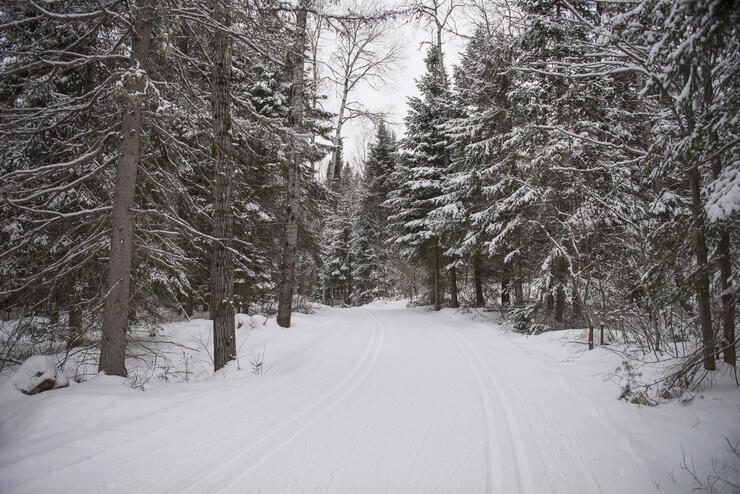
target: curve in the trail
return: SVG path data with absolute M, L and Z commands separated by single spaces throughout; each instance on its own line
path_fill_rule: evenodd
M 623 434 L 613 427 L 593 403 L 571 389 L 560 375 L 538 371 L 546 366 L 535 356 L 531 356 L 503 333 L 474 323 L 464 328 L 449 329 L 450 333 L 462 341 L 482 369 L 506 418 L 506 423 L 510 428 L 514 454 L 521 470 L 519 492 L 541 492 L 545 489 L 554 493 L 581 493 L 628 492 L 635 485 L 652 486 L 651 476 L 640 459 L 640 455 Z M 441 322 L 431 315 L 430 326 L 445 328 L 444 315 Z M 596 444 L 593 440 L 594 434 L 603 439 Z M 534 373 L 540 378 L 531 379 Z M 485 358 L 484 353 L 492 357 Z
M 371 322 L 372 334 L 363 354 L 353 369 L 338 385 L 323 394 L 315 401 L 295 414 L 291 418 L 263 434 L 247 448 L 235 455 L 226 455 L 205 475 L 194 476 L 169 491 L 175 493 L 186 493 L 232 491 L 236 486 L 244 481 L 254 469 L 268 459 L 332 410 L 360 386 L 370 373 L 378 359 L 384 340 L 384 329 L 364 310 L 363 315 Z M 208 485 L 207 489 L 202 486 Z
M 548 459 L 559 464 L 562 468 L 549 470 L 563 479 L 565 486 L 560 492 L 568 493 L 579 492 L 590 494 L 594 492 L 628 492 L 637 477 L 643 485 L 653 486 L 652 477 L 641 459 L 642 455 L 627 438 L 592 401 L 577 393 L 558 373 L 530 371 L 542 376 L 550 385 L 547 390 L 551 395 L 547 402 L 557 406 L 559 410 L 543 410 L 541 403 L 535 403 L 540 409 L 535 421 L 531 420 L 536 415 L 528 414 L 530 434 L 543 439 L 540 443 L 543 449 L 549 451 Z M 498 357 L 487 365 L 495 362 L 495 375 L 504 378 L 504 391 L 522 411 L 532 407 L 532 400 L 524 396 L 521 387 L 512 383 L 528 383 L 512 371 L 534 365 L 537 369 L 547 369 L 536 355 L 527 355 L 525 349 L 500 332 L 488 331 L 477 328 L 465 335 L 471 340 L 471 345 L 479 349 L 487 347 Z M 611 458 L 616 462 L 624 462 L 622 468 L 610 463 L 605 458 Z M 597 443 L 592 440 L 595 435 L 603 439 Z M 563 455 L 563 451 L 572 451 L 569 455 Z M 527 365 L 522 365 L 525 357 Z

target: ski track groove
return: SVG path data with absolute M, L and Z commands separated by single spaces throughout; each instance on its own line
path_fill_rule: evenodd
M 115 454 L 123 448 L 130 446 L 143 438 L 150 439 L 152 435 L 160 434 L 184 427 L 188 429 L 214 416 L 214 409 L 222 410 L 231 410 L 233 413 L 224 416 L 218 415 L 221 420 L 235 420 L 251 410 L 257 408 L 266 402 L 300 387 L 313 378 L 324 365 L 320 365 L 308 374 L 302 375 L 296 380 L 291 379 L 284 385 L 277 388 L 272 392 L 255 401 L 249 403 L 242 407 L 232 407 L 232 400 L 220 403 L 215 408 L 203 407 L 201 413 L 188 415 L 185 419 L 170 423 L 164 423 L 162 426 L 118 443 L 106 449 L 85 457 L 77 459 L 61 467 L 43 472 L 26 481 L 30 482 L 70 468 L 74 468 L 96 459 L 102 455 Z M 147 450 L 150 453 L 159 453 L 166 452 L 172 449 L 172 441 L 161 441 L 160 446 L 156 448 Z M 121 472 L 127 470 L 129 465 L 139 460 L 135 459 L 117 463 L 117 467 L 113 468 L 111 472 Z M 335 347 L 338 339 L 335 335 L 325 353 L 330 354 Z M 178 434 L 182 443 L 187 443 L 191 440 L 187 434 Z M 170 409 L 156 413 L 165 415 Z
M 508 370 L 508 365 L 498 366 L 497 370 L 502 376 L 506 377 L 507 384 L 505 386 L 507 392 L 506 396 L 511 396 L 519 402 L 523 408 L 526 408 L 526 401 L 519 390 L 511 384 L 510 374 Z M 604 493 L 596 477 L 589 467 L 586 464 L 582 455 L 572 455 L 569 460 L 577 462 L 582 472 L 591 479 L 595 488 L 600 493 Z M 536 424 L 543 435 L 539 437 L 547 437 L 547 433 L 549 425 L 549 421 L 545 420 L 547 425 L 543 426 L 540 422 Z M 480 336 L 482 340 L 490 343 L 493 339 L 481 331 L 476 331 L 476 334 Z M 512 346 L 512 343 L 507 341 L 505 345 Z M 556 453 L 563 450 L 560 448 L 556 448 Z M 536 428 L 534 424 L 530 424 L 531 428 Z M 567 392 L 570 388 L 562 388 Z M 568 481 L 568 476 L 562 477 Z M 504 356 L 507 352 L 501 352 Z M 476 346 L 475 342 L 470 344 Z M 499 385 L 502 382 L 498 380 Z M 500 343 L 501 339 L 496 342 Z M 562 464 L 562 457 L 560 461 Z
M 185 428 L 186 432 L 196 425 L 214 416 L 214 410 L 232 410 L 231 414 L 220 416 L 223 420 L 233 420 L 243 417 L 244 414 L 281 395 L 292 391 L 311 381 L 315 375 L 321 375 L 320 371 L 326 365 L 319 365 L 307 374 L 301 374 L 297 380 L 291 379 L 265 396 L 242 407 L 232 407 L 231 400 L 218 403 L 217 407 L 201 407 L 202 412 L 189 415 L 184 419 L 173 422 L 165 422 L 161 426 L 130 438 L 125 438 L 104 449 L 82 457 L 75 458 L 53 469 L 45 469 L 22 481 L 17 484 L 19 486 L 45 478 L 60 472 L 82 466 L 103 456 L 118 453 L 126 447 L 130 447 L 142 439 L 150 439 L 154 435 L 168 433 L 167 438 L 172 437 L 171 431 Z M 133 456 L 133 459 L 115 462 L 116 466 L 110 469 L 111 474 L 130 470 L 129 466 L 139 460 Z M 172 449 L 172 440 L 162 440 L 159 447 L 147 449 L 149 453 L 166 453 Z M 339 340 L 335 334 L 326 350 L 325 355 L 330 355 Z M 188 434 L 175 434 L 186 449 L 190 440 Z M 174 405 L 167 409 L 156 413 L 167 415 L 169 411 L 180 405 Z M 106 490 L 100 486 L 88 486 L 92 489 Z
M 475 347 L 469 340 L 430 317 L 432 326 L 436 327 L 451 335 L 460 349 L 475 377 L 483 403 L 487 436 L 488 457 L 487 492 L 492 493 L 512 492 L 506 486 L 501 484 L 494 490 L 492 483 L 492 471 L 494 464 L 494 458 L 497 458 L 502 473 L 506 468 L 499 453 L 493 451 L 494 442 L 499 442 L 491 439 L 492 430 L 489 418 L 495 415 L 492 413 L 493 405 L 490 394 L 482 376 L 486 376 L 496 392 L 494 395 L 501 411 L 503 411 L 503 426 L 494 424 L 493 429 L 500 433 L 503 427 L 515 459 L 513 467 L 518 481 L 517 486 L 517 492 L 536 492 L 530 481 L 532 473 L 528 461 L 517 445 L 517 441 L 521 439 L 521 435 L 515 425 L 511 411 L 506 403 L 500 399 L 500 389 L 492 373 Z M 526 474 L 522 473 L 523 468 Z
M 481 406 L 483 411 L 486 442 L 486 492 L 490 494 L 497 492 L 504 492 L 505 486 L 500 484 L 494 490 L 492 474 L 494 468 L 494 463 L 501 465 L 503 463 L 499 455 L 493 450 L 493 445 L 495 441 L 493 437 L 493 429 L 490 422 L 491 412 L 491 407 L 490 398 L 483 384 L 482 378 L 470 355 L 454 332 L 439 324 L 432 320 L 432 325 L 450 335 L 453 339 L 458 347 L 473 375 L 476 383 L 481 402 Z
M 166 490 L 173 493 L 235 491 L 234 487 L 244 481 L 252 471 L 292 441 L 299 435 L 326 415 L 358 388 L 365 380 L 377 362 L 384 342 L 384 331 L 381 325 L 364 309 L 363 314 L 371 322 L 372 332 L 370 339 L 360 360 L 340 384 L 324 394 L 287 420 L 263 434 L 247 448 L 236 455 L 228 457 L 205 475 L 192 476 L 187 483 Z M 314 416 L 301 423 L 295 431 L 290 431 L 281 439 L 279 434 L 312 413 L 318 409 Z M 213 479 L 214 475 L 224 474 L 229 467 L 235 475 L 227 475 L 225 482 L 221 479 Z M 197 488 L 209 479 L 216 481 L 208 488 Z M 267 441 L 277 436 L 276 440 L 271 444 L 265 445 L 265 449 L 258 449 Z M 247 466 L 239 461 L 249 456 Z
M 496 391 L 498 396 L 510 396 L 520 403 L 523 408 L 527 408 L 526 403 L 519 390 L 510 384 L 511 378 L 506 365 L 497 367 L 496 371 L 507 378 L 509 384 L 505 386 L 507 393 L 503 395 L 501 382 L 485 360 L 480 354 L 478 342 L 472 341 L 464 332 L 459 332 L 459 336 L 468 342 L 471 349 L 477 356 L 479 361 L 484 368 Z M 587 409 L 591 410 L 601 425 L 614 434 L 615 437 L 630 454 L 636 458 L 640 457 L 632 446 L 602 415 L 591 403 L 584 400 L 579 396 L 572 393 L 570 386 L 558 375 L 557 379 L 563 390 L 572 394 L 572 398 L 577 400 Z M 580 467 L 581 472 L 593 482 L 592 487 L 588 492 L 596 492 L 603 493 L 604 491 L 596 476 L 585 462 L 583 455 L 571 455 L 570 460 L 575 461 Z M 508 415 L 507 420 L 509 424 L 517 422 L 510 417 L 514 416 L 510 406 L 499 398 L 498 400 L 502 405 L 504 412 Z M 499 347 L 502 340 L 507 346 L 521 350 L 518 345 L 504 339 L 496 339 L 496 343 Z M 481 335 L 481 339 L 490 343 L 493 338 L 480 331 L 474 330 L 475 334 Z M 433 320 L 432 324 L 440 328 L 444 328 L 444 324 Z M 531 469 L 528 468 L 528 475 L 524 477 L 528 480 L 532 478 Z M 533 486 L 529 486 L 525 492 L 536 492 Z M 521 454 L 517 452 L 517 457 L 521 458 Z M 542 368 L 545 364 L 539 362 Z M 518 429 L 514 434 L 519 435 Z M 506 351 L 499 354 L 506 355 Z M 453 333 L 457 332 L 447 329 Z M 533 428 L 535 424 L 530 424 Z

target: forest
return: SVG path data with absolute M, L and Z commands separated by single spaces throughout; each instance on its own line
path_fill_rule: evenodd
M 382 299 L 406 298 L 415 305 L 498 311 L 516 331 L 532 334 L 567 328 L 586 328 L 588 348 L 622 341 L 628 353 L 667 362 L 662 389 L 693 388 L 723 365 L 735 370 L 740 191 L 740 52 L 739 9 L 734 1 L 431 0 L 395 6 L 353 1 L 339 5 L 306 0 L 288 4 L 277 0 L 34 2 L 7 2 L 0 11 L 0 142 L 0 301 L 3 311 L 2 368 L 12 368 L 36 352 L 96 360 L 100 371 L 124 377 L 132 327 L 145 327 L 152 336 L 167 318 L 203 315 L 213 321 L 213 364 L 216 371 L 236 357 L 235 313 L 276 313 L 279 326 L 290 327 L 292 312 L 309 310 L 312 302 L 348 307 Z M 425 71 L 415 82 L 418 94 L 408 99 L 402 124 L 353 96 L 361 85 L 379 83 L 400 65 L 403 46 L 388 33 L 414 22 L 430 39 L 421 43 Z M 363 119 L 373 130 L 366 149 L 349 161 L 342 146 L 348 123 Z M 464 47 L 452 69 L 445 61 L 452 38 Z
M 309 432 L 373 390 L 386 389 L 359 409 L 346 423 L 359 449 L 407 433 L 414 438 L 367 454 L 397 459 L 387 472 L 450 446 L 457 461 L 470 455 L 489 462 L 465 477 L 467 465 L 432 457 L 418 474 L 361 477 L 371 492 L 642 492 L 676 477 L 664 472 L 676 465 L 707 493 L 740 490 L 740 439 L 737 435 L 737 303 L 740 281 L 740 6 L 734 0 L 344 0 L 22 0 L 0 2 L 0 405 L 0 442 L 33 448 L 22 422 L 30 407 L 2 387 L 9 381 L 26 394 L 73 385 L 42 402 L 60 407 L 59 419 L 98 424 L 123 392 L 104 386 L 109 375 L 143 391 L 155 381 L 191 382 L 192 406 L 225 417 L 222 425 L 201 414 L 214 445 L 230 444 L 231 424 L 243 419 L 221 398 L 232 392 L 247 411 L 261 407 L 248 393 L 273 385 L 304 403 L 278 402 L 267 412 L 278 424 L 241 438 L 251 446 L 232 458 L 213 454 L 208 474 L 199 475 L 185 438 L 199 428 L 194 418 L 166 423 L 169 390 L 140 399 L 153 429 L 150 446 L 160 462 L 179 459 L 167 481 L 144 463 L 109 485 L 81 470 L 145 462 L 132 449 L 143 438 L 120 442 L 112 424 L 100 453 L 66 461 L 58 471 L 77 492 L 310 492 L 356 492 L 358 478 L 340 468 L 327 474 L 304 458 L 299 479 L 275 474 L 284 484 L 253 483 L 283 446 L 310 439 Z M 440 427 L 463 427 L 435 402 L 406 398 L 430 390 L 425 379 L 440 383 L 438 393 L 453 408 L 471 396 L 482 411 L 477 439 L 455 447 L 456 429 L 435 443 Z M 639 444 L 620 432 L 637 408 L 674 411 L 648 413 L 644 423 L 676 425 L 651 444 L 645 466 L 605 445 Z M 0 492 L 37 492 L 48 475 L 20 462 L 0 445 Z M 598 398 L 579 378 L 610 365 L 624 379 L 608 399 L 631 409 L 615 409 L 610 422 L 594 411 Z M 383 435 L 366 425 L 397 406 L 410 421 Z M 710 438 L 723 437 L 733 462 L 714 461 L 709 478 Z M 415 86 L 396 114 L 381 103 L 403 96 L 391 80 Z M 688 421 L 693 409 L 709 424 L 720 424 L 701 436 Z M 563 334 L 579 357 L 550 357 Z M 673 439 L 683 433 L 704 463 L 698 464 Z M 300 377 L 291 387 L 279 386 L 296 365 Z M 78 437 L 58 428 L 57 437 L 75 447 Z M 85 392 L 86 413 L 71 402 Z M 416 406 L 431 414 L 428 429 Z M 355 449 L 336 455 L 351 463 Z

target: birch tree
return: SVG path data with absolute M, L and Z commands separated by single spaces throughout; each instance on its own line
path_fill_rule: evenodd
M 336 43 L 328 68 L 330 72 L 329 78 L 339 89 L 339 99 L 333 143 L 335 148 L 327 170 L 327 180 L 333 188 L 339 176 L 342 166 L 342 133 L 344 125 L 352 119 L 371 116 L 371 111 L 351 97 L 352 92 L 364 83 L 372 86 L 383 82 L 383 77 L 396 63 L 401 52 L 399 44 L 390 38 L 391 25 L 384 19 L 377 19 L 377 8 L 371 3 L 360 3 L 349 6 L 354 16 L 337 20 Z

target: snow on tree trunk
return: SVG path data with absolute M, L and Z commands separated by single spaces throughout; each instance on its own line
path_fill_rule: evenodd
M 720 283 L 721 317 L 723 333 L 722 338 L 723 359 L 728 365 L 736 366 L 735 329 L 735 299 L 732 293 L 732 259 L 730 237 L 730 231 L 726 223 L 721 223 L 718 228 L 719 241 L 717 247 L 717 251 L 720 274 Z M 705 108 L 711 108 L 714 100 L 714 90 L 711 66 L 706 66 L 703 71 L 704 79 L 704 102 Z M 717 156 L 712 159 L 712 175 L 715 180 L 719 179 L 722 173 L 722 159 Z M 708 132 L 708 140 L 712 150 L 719 146 L 718 132 L 711 128 Z

